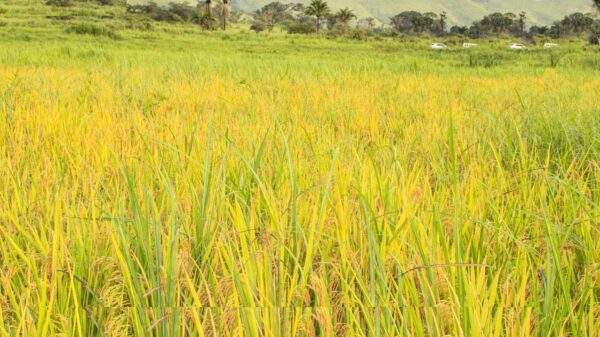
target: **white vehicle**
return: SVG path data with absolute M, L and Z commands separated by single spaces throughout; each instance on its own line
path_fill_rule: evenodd
M 471 48 L 479 46 L 477 45 L 479 44 L 464 42 L 466 43 L 463 43 L 462 47 L 465 48 Z
M 447 46 L 445 44 L 441 43 L 432 43 L 431 45 L 431 49 L 439 49 L 437 50 L 443 49 L 447 49 Z
M 518 43 L 513 43 L 509 45 L 509 49 L 515 50 L 519 50 L 526 49 L 526 46 L 522 44 Z
M 544 48 L 546 48 L 546 49 L 558 47 L 559 45 L 555 43 L 550 43 L 546 42 L 548 43 L 544 43 Z

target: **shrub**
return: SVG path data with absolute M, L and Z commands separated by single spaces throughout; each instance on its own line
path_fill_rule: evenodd
M 109 6 L 122 6 L 126 5 L 126 0 L 96 0 L 99 4 Z
M 340 23 L 337 23 L 331 27 L 329 31 L 329 35 L 334 36 L 341 36 L 345 35 L 345 29 L 344 25 Z
M 591 45 L 600 45 L 600 35 L 596 34 L 591 34 L 588 40 Z
M 538 45 L 542 45 L 547 42 L 551 41 L 551 38 L 547 36 L 539 34 L 534 34 L 530 39 L 533 44 Z
M 294 24 L 289 26 L 287 30 L 289 34 L 311 34 L 316 32 L 316 31 L 315 27 L 311 24 Z
M 367 30 L 363 29 L 355 29 L 352 34 L 352 38 L 356 40 L 362 41 L 366 41 L 367 40 L 369 36 L 369 32 Z
M 377 28 L 373 30 L 375 34 L 377 34 L 383 37 L 395 38 L 399 38 L 403 35 L 394 29 L 390 28 Z
M 455 36 L 451 36 L 446 39 L 445 39 L 444 43 L 447 45 L 452 46 L 457 46 L 461 45 L 468 40 L 462 36 L 456 35 Z
M 266 26 L 261 22 L 255 22 L 255 23 L 251 25 L 250 30 L 256 32 L 257 34 L 264 31 L 266 28 Z
M 95 25 L 91 24 L 79 24 L 70 27 L 66 29 L 66 33 L 71 33 L 85 35 L 101 36 L 106 37 L 117 40 L 123 38 L 113 30 L 108 28 L 104 26 Z
M 46 3 L 46 5 L 59 7 L 68 7 L 73 5 L 72 1 L 70 0 L 48 0 Z

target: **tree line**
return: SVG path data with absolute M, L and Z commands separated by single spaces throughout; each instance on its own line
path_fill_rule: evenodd
M 374 18 L 367 18 L 358 20 L 352 9 L 345 8 L 333 13 L 325 0 L 314 0 L 307 6 L 300 4 L 283 4 L 279 2 L 273 2 L 265 6 L 254 13 L 254 24 L 251 29 L 258 31 L 272 30 L 274 26 L 279 25 L 291 32 L 296 32 L 298 25 L 306 26 L 310 24 L 315 28 L 307 27 L 301 32 L 309 33 L 322 31 L 322 22 L 325 22 L 327 30 L 349 34 L 351 21 L 356 20 L 355 30 L 361 30 L 373 34 L 388 35 L 427 36 L 462 36 L 475 39 L 501 36 L 505 35 L 532 39 L 541 36 L 553 38 L 560 38 L 590 34 L 596 44 L 600 33 L 600 22 L 593 13 L 572 13 L 548 26 L 538 25 L 528 26 L 528 16 L 526 12 L 514 13 L 492 13 L 474 22 L 469 26 L 457 25 L 449 26 L 447 13 L 404 11 L 390 18 L 388 26 L 376 27 Z M 600 12 L 600 0 L 593 0 L 593 7 Z
M 593 13 L 572 13 L 548 26 L 540 25 L 528 26 L 528 16 L 526 12 L 514 13 L 492 13 L 474 22 L 470 26 L 462 25 L 449 26 L 447 13 L 404 11 L 390 18 L 388 25 L 378 25 L 374 18 L 359 18 L 349 7 L 333 12 L 325 0 L 312 0 L 309 4 L 272 2 L 252 13 L 250 29 L 258 33 L 273 30 L 277 25 L 291 33 L 309 34 L 314 33 L 320 34 L 324 29 L 330 34 L 337 34 L 362 38 L 369 35 L 392 36 L 404 35 L 409 36 L 458 36 L 474 39 L 507 35 L 517 37 L 532 39 L 539 37 L 559 38 L 589 34 L 591 43 L 599 44 L 600 22 Z M 191 23 L 200 25 L 203 29 L 212 30 L 219 28 L 226 30 L 229 22 L 238 22 L 244 15 L 231 6 L 231 0 L 198 0 L 196 7 L 185 3 L 170 2 L 167 6 L 160 6 L 155 2 L 139 5 L 128 5 L 125 0 L 47 0 L 48 5 L 69 6 L 73 1 L 86 2 L 94 2 L 104 5 L 126 5 L 128 13 L 144 15 L 156 21 Z M 596 11 L 600 13 L 600 0 L 591 0 Z
M 157 21 L 199 24 L 203 29 L 213 30 L 219 27 L 226 30 L 229 22 L 237 22 L 241 16 L 241 13 L 230 6 L 230 0 L 222 0 L 217 3 L 211 0 L 206 0 L 198 2 L 196 6 L 192 6 L 187 3 L 180 3 L 172 2 L 165 6 L 161 6 L 152 1 L 146 4 L 136 5 L 127 5 L 127 12 L 131 14 L 140 14 L 145 15 Z

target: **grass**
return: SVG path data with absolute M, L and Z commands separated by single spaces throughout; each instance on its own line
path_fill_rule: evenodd
M 596 336 L 600 334 L 599 193 L 600 120 L 597 52 L 576 43 L 564 43 L 559 55 L 539 49 L 515 53 L 504 50 L 505 41 L 490 42 L 478 50 L 429 51 L 426 42 L 371 41 L 367 42 L 246 34 L 189 32 L 157 29 L 152 32 L 118 30 L 121 40 L 65 33 L 65 24 L 31 27 L 11 22 L 0 30 L 0 312 L 0 336 Z
M 80 34 L 84 35 L 86 34 L 95 36 L 106 37 L 116 40 L 122 39 L 119 35 L 114 31 L 103 26 L 94 25 L 86 24 L 80 24 L 78 25 L 71 26 L 65 31 L 68 33 Z

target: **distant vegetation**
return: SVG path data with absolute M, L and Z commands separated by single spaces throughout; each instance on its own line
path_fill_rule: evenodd
M 166 6 L 160 6 L 154 2 L 143 5 L 127 5 L 127 13 L 145 15 L 157 21 L 185 23 L 193 23 L 201 25 L 205 29 L 212 30 L 217 28 L 220 21 L 226 30 L 227 22 L 238 22 L 241 16 L 240 12 L 233 9 L 229 6 L 228 0 L 226 0 L 215 6 L 212 1 L 208 1 L 201 3 L 194 7 L 186 3 L 175 3 L 173 2 Z
M 172 2 L 165 6 L 158 5 L 155 1 L 139 5 L 127 5 L 125 0 L 85 0 L 102 5 L 126 6 L 127 13 L 145 16 L 156 21 L 196 24 L 207 30 L 213 30 L 218 28 L 227 29 L 227 23 L 248 22 L 250 29 L 258 33 L 271 31 L 277 26 L 291 34 L 301 34 L 324 33 L 328 35 L 393 37 L 400 36 L 422 36 L 455 37 L 469 39 L 509 36 L 532 40 L 548 38 L 589 37 L 590 43 L 598 44 L 600 32 L 600 22 L 594 13 L 572 13 L 548 26 L 529 25 L 527 13 L 492 13 L 474 22 L 469 26 L 449 25 L 446 13 L 421 12 L 407 10 L 391 17 L 388 23 L 379 24 L 374 18 L 358 18 L 351 8 L 345 8 L 333 13 L 325 0 L 313 0 L 308 6 L 298 3 L 271 2 L 250 15 L 246 15 L 230 6 L 230 0 L 200 0 L 195 7 L 186 2 L 182 3 Z M 67 7 L 84 0 L 48 0 L 47 5 Z M 592 4 L 596 9 L 600 9 L 600 0 L 592 0 Z
M 91 24 L 76 24 L 78 25 L 73 25 L 67 28 L 66 32 L 69 33 L 79 34 L 86 35 L 101 36 L 106 37 L 117 40 L 121 39 L 121 36 L 113 30 L 104 26 Z
M 448 26 L 447 13 L 422 13 L 414 11 L 404 11 L 390 18 L 389 25 L 376 26 L 374 18 L 365 18 L 357 19 L 352 10 L 347 8 L 335 13 L 331 13 L 328 8 L 327 3 L 321 0 L 314 0 L 308 7 L 301 4 L 285 4 L 278 2 L 270 3 L 254 13 L 254 21 L 271 31 L 276 24 L 289 31 L 299 24 L 313 23 L 316 27 L 315 31 L 319 32 L 321 20 L 327 20 L 327 34 L 348 34 L 350 30 L 350 21 L 355 22 L 354 30 L 366 31 L 369 35 L 392 36 L 404 35 L 409 36 L 455 36 L 474 39 L 503 36 L 512 36 L 531 40 L 544 37 L 558 39 L 558 38 L 588 36 L 596 39 L 600 32 L 600 24 L 593 13 L 572 13 L 549 26 L 528 25 L 528 17 L 526 12 L 514 13 L 491 13 L 469 26 Z M 595 1 L 596 8 L 600 7 L 597 1 Z
M 547 39 L 572 38 L 588 38 L 590 43 L 598 44 L 600 33 L 600 21 L 595 13 L 572 13 L 548 26 L 529 25 L 527 12 L 513 13 L 491 13 L 467 26 L 449 25 L 446 13 L 420 12 L 407 10 L 391 17 L 388 23 L 381 23 L 373 18 L 359 18 L 350 7 L 333 12 L 325 0 L 314 0 L 309 4 L 273 2 L 268 4 L 251 14 L 245 14 L 231 7 L 230 0 L 200 0 L 195 7 L 187 3 L 178 3 L 172 2 L 165 6 L 152 2 L 139 5 L 126 5 L 124 0 L 91 0 L 87 1 L 102 5 L 125 6 L 128 14 L 144 16 L 152 20 L 174 23 L 186 23 L 198 25 L 206 30 L 227 29 L 229 23 L 237 23 L 244 22 L 248 24 L 249 29 L 257 33 L 270 32 L 277 27 L 291 34 L 324 34 L 330 36 L 344 36 L 362 39 L 369 37 L 454 37 L 460 39 L 475 39 L 497 37 L 512 37 L 525 39 L 535 42 Z M 82 0 L 48 0 L 46 4 L 56 6 L 70 6 Z M 596 9 L 600 8 L 599 0 L 593 0 L 593 5 Z
M 47 0 L 46 4 L 54 6 L 64 7 L 68 7 L 76 5 L 78 3 L 96 3 L 101 5 L 110 6 L 122 6 L 126 5 L 127 1 L 125 0 Z

